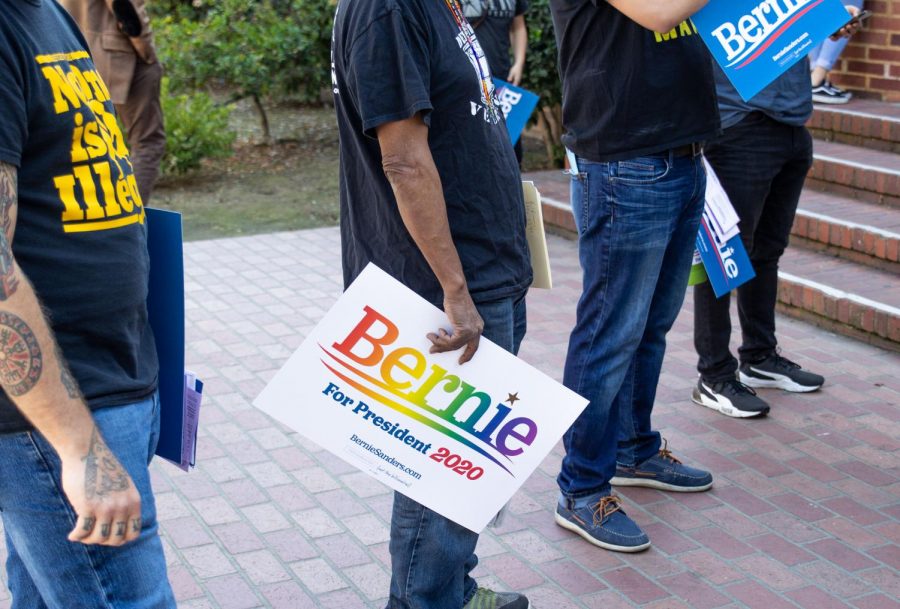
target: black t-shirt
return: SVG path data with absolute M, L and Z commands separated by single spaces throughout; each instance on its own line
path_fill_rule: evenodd
M 562 142 L 579 156 L 597 162 L 621 160 L 658 152 L 695 142 L 709 140 L 719 131 L 719 119 L 710 54 L 689 20 L 682 23 L 671 32 L 659 34 L 642 27 L 603 0 L 550 0 L 559 52 L 559 66 L 563 84 L 563 121 L 566 132 Z
M 493 74 L 502 80 L 506 80 L 512 65 L 511 53 L 510 28 L 513 20 L 516 16 L 524 14 L 528 8 L 527 0 L 469 0 L 463 3 L 466 14 L 475 29 L 478 39 L 481 44 Z
M 54 0 L 0 0 L 0 161 L 18 167 L 18 214 L 13 245 L 14 257 L 33 284 L 69 366 L 91 408 L 124 404 L 146 397 L 156 388 L 158 365 L 146 309 L 149 261 L 147 256 L 145 216 L 125 144 L 108 93 L 86 50 L 87 45 L 70 17 Z M 5 394 L 0 391 L 0 432 L 20 431 L 30 427 Z
M 341 149 L 341 232 L 345 284 L 349 284 L 371 261 L 436 305 L 442 305 L 443 296 L 440 285 L 402 221 L 393 191 L 383 172 L 375 127 L 422 113 L 429 128 L 429 145 L 442 183 L 452 238 L 460 257 L 470 293 L 476 302 L 487 302 L 523 293 L 532 281 L 525 231 L 524 204 L 517 162 L 493 90 L 490 71 L 472 31 L 455 0 L 343 0 L 338 4 L 333 41 L 333 80 Z

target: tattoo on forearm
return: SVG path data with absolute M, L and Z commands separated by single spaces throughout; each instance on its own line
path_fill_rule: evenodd
M 41 350 L 34 333 L 25 321 L 12 313 L 0 311 L 0 383 L 8 394 L 14 397 L 23 395 L 33 388 L 40 378 L 43 366 L 43 359 Z
M 55 351 L 58 364 L 60 371 L 60 379 L 68 395 L 72 399 L 80 399 L 81 396 L 79 388 L 67 365 L 61 350 L 57 344 Z
M 85 465 L 85 492 L 88 499 L 98 498 L 102 500 L 112 493 L 126 490 L 129 486 L 129 476 L 109 449 L 95 428 L 92 433 L 89 451 L 84 459 Z
M 10 165 L 0 162 L 0 300 L 6 300 L 14 294 L 18 286 L 18 280 L 15 268 L 12 246 L 13 223 L 12 217 L 17 201 L 16 170 Z

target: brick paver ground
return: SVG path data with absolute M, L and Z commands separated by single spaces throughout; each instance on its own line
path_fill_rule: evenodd
M 620 555 L 597 549 L 552 523 L 561 448 L 557 447 L 514 499 L 504 527 L 481 536 L 477 577 L 486 585 L 528 592 L 535 609 L 603 608 L 695 609 L 899 609 L 900 604 L 900 356 L 781 317 L 779 337 L 787 355 L 828 375 L 828 386 L 813 395 L 764 394 L 774 408 L 767 420 L 734 420 L 694 405 L 687 399 L 695 378 L 689 303 L 671 334 L 654 418 L 678 456 L 712 469 L 717 480 L 711 493 L 678 495 L 643 489 L 623 490 L 628 511 L 652 537 L 653 549 L 638 555 Z M 162 462 L 152 467 L 171 582 L 183 609 L 322 608 L 382 608 L 388 587 L 388 533 L 391 492 L 254 409 L 250 402 L 340 293 L 338 229 L 315 230 L 187 244 L 188 363 L 206 382 L 197 470 L 187 475 Z M 529 295 L 529 330 L 520 355 L 559 379 L 581 282 L 575 242 L 549 237 L 557 289 Z M 0 588 L 0 609 L 10 606 L 8 592 Z

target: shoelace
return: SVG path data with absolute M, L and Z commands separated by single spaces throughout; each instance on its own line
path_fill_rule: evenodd
M 778 367 L 791 370 L 795 369 L 799 369 L 802 367 L 800 365 L 782 356 L 777 352 L 773 355 L 774 365 Z
M 737 378 L 730 380 L 724 382 L 731 387 L 734 393 L 748 393 L 753 395 L 757 395 L 757 392 L 751 387 L 740 382 Z
M 664 459 L 669 460 L 677 464 L 681 464 L 681 461 L 675 457 L 672 453 L 667 447 L 667 440 L 663 438 L 663 447 L 660 449 L 659 454 L 660 458 Z
M 610 515 L 621 509 L 619 504 L 621 500 L 619 496 L 615 495 L 610 495 L 601 499 L 592 509 L 594 524 L 599 526 Z

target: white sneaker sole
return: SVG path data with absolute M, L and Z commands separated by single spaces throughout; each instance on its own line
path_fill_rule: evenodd
M 749 418 L 761 416 L 767 414 L 767 411 L 743 411 L 736 408 L 730 400 L 723 398 L 720 401 L 711 399 L 701 392 L 699 394 L 701 398 L 697 399 L 692 392 L 691 400 L 697 404 L 709 408 L 727 416 L 735 418 Z
M 637 546 L 621 546 L 604 542 L 596 539 L 580 527 L 564 518 L 559 514 L 555 513 L 555 521 L 559 526 L 579 535 L 588 542 L 596 546 L 607 550 L 626 553 L 635 553 L 645 550 L 650 547 L 651 543 L 649 541 L 645 544 Z
M 626 487 L 642 487 L 665 491 L 686 493 L 691 492 L 700 492 L 708 490 L 713 486 L 713 482 L 700 486 L 688 487 L 669 484 L 652 479 L 634 478 L 627 478 L 614 476 L 610 481 L 610 485 Z
M 741 371 L 739 371 L 739 380 L 746 385 L 755 388 L 775 388 L 784 390 L 789 392 L 802 393 L 812 392 L 818 390 L 823 385 L 809 386 L 801 385 L 786 376 L 759 370 L 755 370 L 751 365 L 751 369 L 761 374 L 772 377 L 772 380 L 762 379 L 746 375 Z

